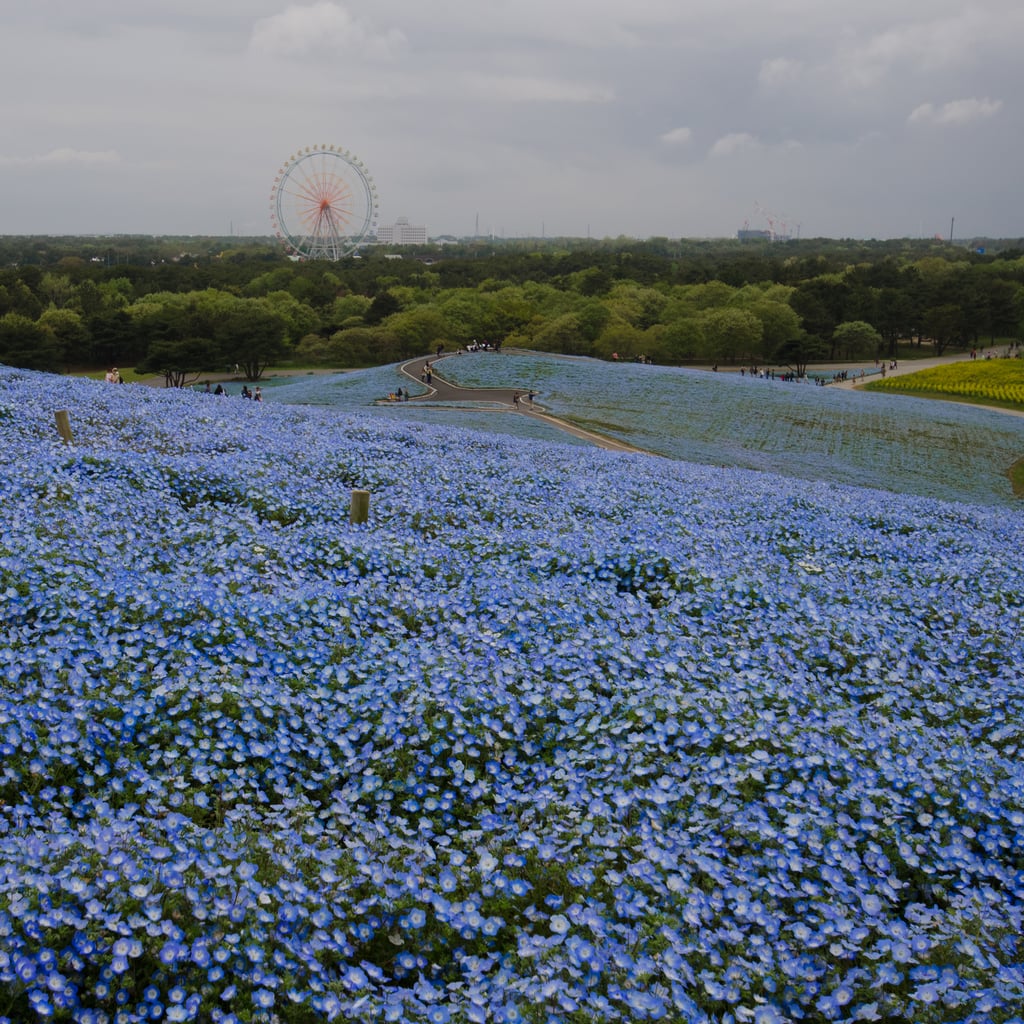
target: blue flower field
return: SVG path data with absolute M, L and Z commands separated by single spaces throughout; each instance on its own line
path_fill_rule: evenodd
M 1024 1020 L 1024 517 L 1005 500 L 963 502 L 597 449 L 365 412 L 109 385 L 0 368 L 0 1021 L 298 1023 L 325 1021 L 498 1022 L 1019 1022 Z M 372 491 L 369 523 L 348 524 L 351 489 Z M 64 445 L 53 426 L 55 409 L 69 409 L 75 444 Z
M 440 361 L 438 371 L 457 384 L 468 387 L 533 387 L 545 408 L 579 425 L 676 459 L 715 465 L 755 469 L 793 477 L 875 487 L 947 500 L 1018 505 L 1008 481 L 1007 469 L 1024 454 L 1024 419 L 978 406 L 745 377 L 731 373 L 603 361 L 535 353 L 468 354 Z M 286 389 L 299 401 L 338 402 L 357 381 L 344 381 L 345 392 L 298 384 Z

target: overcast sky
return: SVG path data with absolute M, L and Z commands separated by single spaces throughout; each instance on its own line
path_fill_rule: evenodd
M 337 144 L 359 155 L 374 177 L 384 224 L 403 216 L 437 234 L 721 237 L 746 224 L 811 237 L 882 238 L 934 235 L 1024 237 L 1024 59 L 1024 4 L 1016 0 L 297 0 L 0 0 L 0 233 L 270 234 L 269 199 L 274 177 L 292 153 L 310 144 Z

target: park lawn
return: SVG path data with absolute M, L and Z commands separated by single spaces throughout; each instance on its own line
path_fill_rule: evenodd
M 964 361 L 873 382 L 864 386 L 866 390 L 911 394 L 922 397 L 934 397 L 992 405 L 1024 411 L 1024 360 L 1000 358 L 980 361 Z

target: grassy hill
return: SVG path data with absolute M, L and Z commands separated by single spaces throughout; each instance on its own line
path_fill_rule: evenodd
M 109 385 L 0 369 L 0 1020 L 416 1021 L 1019 1020 L 1024 886 L 1024 598 L 1020 570 L 1024 519 L 1000 502 L 967 503 L 498 435 L 368 413 Z M 373 492 L 368 524 L 348 524 L 351 488 Z M 76 443 L 64 446 L 54 430 L 54 410 L 69 409 Z
M 1020 506 L 1009 480 L 1009 469 L 1024 456 L 1024 419 L 982 408 L 888 394 L 872 394 L 722 373 L 521 353 L 485 353 L 446 358 L 437 363 L 438 372 L 462 386 L 533 388 L 545 408 L 574 423 L 672 458 L 710 465 L 754 469 L 804 479 L 850 484 L 944 499 Z M 285 401 L 323 404 L 354 410 L 395 387 L 394 367 L 369 372 L 315 378 L 267 391 L 268 397 Z M 465 409 L 418 410 L 413 402 L 376 411 L 392 420 L 411 417 L 511 431 L 536 431 L 539 425 L 524 416 Z

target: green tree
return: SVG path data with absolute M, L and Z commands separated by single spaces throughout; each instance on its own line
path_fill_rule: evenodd
M 355 327 L 339 331 L 331 335 L 328 346 L 328 359 L 333 365 L 341 367 L 355 367 L 372 365 L 382 362 L 387 362 L 393 346 L 397 347 L 397 340 L 392 342 L 391 337 L 379 328 Z
M 895 357 L 899 338 L 910 338 L 915 332 L 917 317 L 917 309 L 911 294 L 904 288 L 883 287 L 878 290 L 875 299 L 875 318 L 871 321 L 881 335 L 889 357 Z
M 103 296 L 98 286 L 94 281 L 87 279 L 79 283 L 76 289 L 75 294 L 71 302 L 71 306 L 86 318 L 98 315 L 103 307 Z
M 525 295 L 520 287 L 505 287 L 492 293 L 492 307 L 490 311 L 490 319 L 489 330 L 492 334 L 493 339 L 503 341 L 512 333 L 523 330 L 531 321 L 536 311 L 534 304 Z M 482 340 L 491 340 L 486 334 Z
M 614 316 L 643 330 L 660 321 L 662 312 L 668 301 L 668 297 L 663 293 L 652 288 L 641 287 L 632 282 L 621 282 L 616 284 L 607 298 L 606 303 Z
M 925 335 L 932 339 L 935 355 L 941 355 L 949 347 L 953 345 L 965 346 L 969 335 L 969 327 L 961 307 L 950 302 L 926 310 L 922 322 L 922 329 Z
M 225 315 L 217 321 L 214 330 L 214 337 L 223 365 L 238 365 L 248 382 L 259 380 L 268 366 L 280 360 L 287 350 L 285 321 L 282 316 L 263 299 L 238 299 L 228 305 Z
M 218 353 L 211 339 L 207 338 L 186 337 L 178 338 L 158 339 L 151 344 L 145 358 L 136 368 L 136 372 L 158 374 L 164 378 L 165 387 L 182 388 L 197 381 L 202 372 L 214 369 L 218 364 Z
M 287 291 L 274 291 L 261 299 L 263 308 L 272 311 L 281 319 L 285 326 L 286 341 L 291 342 L 319 329 L 321 324 L 320 317 L 316 310 L 297 299 Z
M 62 353 L 60 343 L 51 329 L 22 314 L 8 313 L 0 317 L 0 363 L 10 366 L 52 372 L 58 372 L 62 367 Z
M 645 331 L 619 318 L 612 318 L 593 345 L 593 353 L 601 358 L 608 359 L 634 360 L 641 355 L 646 355 Z
M 542 351 L 556 352 L 574 355 L 592 355 L 594 345 L 583 335 L 579 316 L 575 313 L 565 313 L 542 324 L 534 333 L 529 347 Z
M 698 359 L 705 350 L 706 342 L 702 321 L 694 316 L 677 318 L 662 326 L 662 343 L 668 360 L 678 364 L 688 363 Z
M 712 361 L 734 363 L 739 359 L 750 361 L 759 350 L 763 329 L 761 321 L 749 311 L 728 307 L 705 310 L 701 318 L 705 341 L 704 356 Z
M 756 362 L 768 360 L 779 346 L 800 333 L 801 329 L 800 319 L 793 308 L 785 301 L 776 301 L 765 298 L 757 299 L 742 307 L 757 318 L 763 327 L 760 341 L 753 354 L 757 357 Z
M 850 294 L 850 286 L 840 274 L 827 274 L 799 284 L 790 298 L 790 304 L 800 317 L 803 328 L 813 336 L 831 341 L 835 327 L 847 318 L 845 312 Z M 834 345 L 829 358 L 835 358 Z
M 431 351 L 437 342 L 446 340 L 447 323 L 444 316 L 439 310 L 428 306 L 422 306 L 397 313 L 389 317 L 385 325 L 388 331 L 400 340 L 403 353 L 415 355 Z
M 54 307 L 43 312 L 36 323 L 52 333 L 60 348 L 62 364 L 84 366 L 89 362 L 90 335 L 79 314 L 71 309 Z
M 0 290 L 0 315 L 8 313 L 18 313 L 32 320 L 37 320 L 43 309 L 43 305 L 33 291 L 22 280 L 15 280 Z
M 337 327 L 354 318 L 362 320 L 371 304 L 371 300 L 365 296 L 354 293 L 337 297 L 331 304 L 330 308 L 324 316 L 325 326 Z
M 62 309 L 69 304 L 75 294 L 75 288 L 69 276 L 63 274 L 45 273 L 42 277 L 39 290 L 40 296 L 47 305 L 57 309 Z
M 397 297 L 389 291 L 382 291 L 376 295 L 363 315 L 366 323 L 370 325 L 379 324 L 388 317 L 400 311 L 401 304 Z
M 493 337 L 493 318 L 492 314 L 494 303 L 492 296 L 473 290 L 460 289 L 446 294 L 438 306 L 445 322 L 445 335 L 454 345 L 465 345 L 475 339 L 497 340 Z
M 87 318 L 86 323 L 90 337 L 89 360 L 93 365 L 108 366 L 133 366 L 144 356 L 147 345 L 146 335 L 125 309 L 110 309 Z
M 614 318 L 610 308 L 602 302 L 595 299 L 590 299 L 583 302 L 573 313 L 577 317 L 579 330 L 585 341 L 594 343 Z
M 874 355 L 881 350 L 883 340 L 879 331 L 869 323 L 862 321 L 844 321 L 836 327 L 833 333 L 833 347 L 841 353 L 845 359 L 853 359 L 867 355 Z
M 582 296 L 594 297 L 606 295 L 612 287 L 613 280 L 610 274 L 605 268 L 592 267 L 572 275 L 572 285 Z
M 824 342 L 819 338 L 801 331 L 798 335 L 792 337 L 780 344 L 773 354 L 773 358 L 776 363 L 786 366 L 799 376 L 805 376 L 810 363 L 819 361 L 825 358 L 828 349 Z

